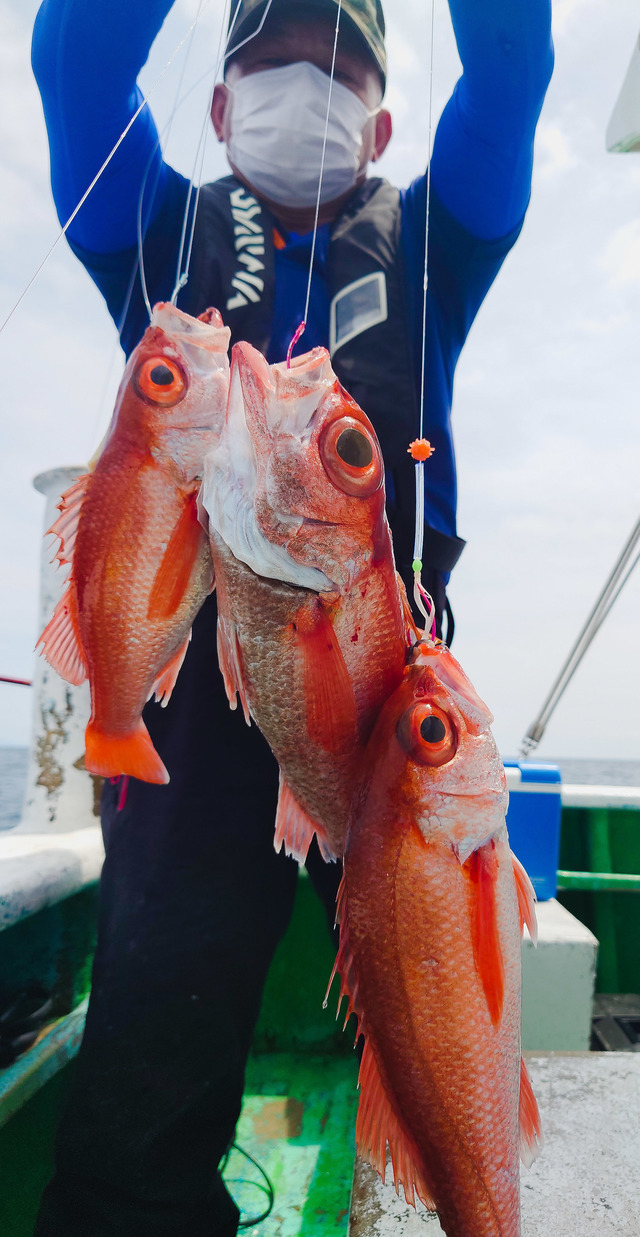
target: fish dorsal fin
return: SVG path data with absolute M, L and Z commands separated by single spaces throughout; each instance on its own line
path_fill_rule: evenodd
M 237 698 L 239 697 L 247 726 L 251 723 L 247 694 L 244 682 L 240 644 L 238 640 L 236 627 L 233 621 L 224 614 L 220 604 L 218 610 L 217 635 L 217 646 L 219 667 L 223 677 L 226 692 L 230 707 L 234 711 L 237 706 Z
M 496 887 L 498 872 L 498 862 L 494 839 L 490 840 L 471 854 L 467 862 L 471 881 L 472 893 L 471 917 L 473 950 L 476 969 L 482 983 L 491 1020 L 495 1027 L 500 1021 L 503 1007 L 505 978 L 504 962 L 500 938 L 496 899 Z
M 176 613 L 187 591 L 194 565 L 205 535 L 198 519 L 197 504 L 197 491 L 193 490 L 188 496 L 171 535 L 154 580 L 148 603 L 147 616 L 151 621 L 169 619 Z
M 49 664 L 62 678 L 77 687 L 86 680 L 88 672 L 85 655 L 82 646 L 79 631 L 77 599 L 75 584 L 71 579 L 56 606 L 52 617 L 39 638 L 36 648 L 42 647 L 42 653 Z
M 356 1125 L 356 1144 L 359 1155 L 376 1170 L 384 1183 L 386 1170 L 386 1149 L 388 1143 L 391 1156 L 395 1189 L 402 1183 L 407 1203 L 415 1207 L 415 1195 L 429 1209 L 435 1211 L 436 1205 L 425 1179 L 417 1149 L 405 1131 L 388 1098 L 360 1010 L 357 977 L 350 941 L 348 903 L 344 874 L 337 896 L 337 920 L 340 924 L 340 944 L 324 1004 L 326 1008 L 329 990 L 336 973 L 340 974 L 340 992 L 337 1016 L 344 996 L 348 1002 L 344 1026 L 352 1012 L 356 1014 L 359 1024 L 355 1035 L 363 1034 L 364 1042 L 358 1081 L 360 1096 Z
M 320 601 L 311 608 L 306 604 L 297 613 L 292 621 L 295 667 L 294 672 L 300 684 L 307 711 L 307 732 L 311 740 L 326 751 L 340 753 L 355 743 L 357 736 L 357 717 L 354 690 L 333 626 Z
M 536 899 L 535 891 L 526 871 L 515 855 L 511 851 L 513 864 L 520 920 L 522 931 L 526 923 L 533 944 L 537 945 L 538 937 L 537 920 L 535 907 Z
M 520 1158 L 528 1169 L 540 1153 L 543 1144 L 540 1114 L 524 1059 L 521 1058 L 519 1106 Z
M 285 853 L 303 864 L 306 860 L 309 848 L 315 833 L 323 859 L 327 862 L 334 861 L 336 857 L 330 845 L 324 829 L 300 808 L 280 770 L 278 803 L 277 807 L 274 840 L 274 848 L 278 854 L 284 843 Z
M 60 544 L 54 556 L 61 565 L 72 562 L 78 527 L 80 513 L 91 479 L 91 474 L 86 474 L 77 478 L 70 488 L 62 495 L 57 507 L 60 514 L 56 519 L 45 535 L 53 534 L 59 538 Z
M 188 637 L 159 675 L 151 690 L 149 698 L 154 695 L 157 702 L 166 707 L 170 699 L 191 640 L 191 631 Z

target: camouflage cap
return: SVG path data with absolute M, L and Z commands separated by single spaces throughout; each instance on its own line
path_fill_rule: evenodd
M 385 20 L 380 0 L 342 0 L 341 14 L 360 37 L 365 48 L 374 60 L 382 78 L 383 90 L 386 84 L 387 65 L 385 43 Z M 231 35 L 229 51 L 231 55 L 238 44 L 256 32 L 267 5 L 267 0 L 232 0 L 229 25 Z M 338 0 L 272 0 L 272 10 L 287 8 L 294 17 L 296 8 L 302 8 L 306 11 L 317 10 L 328 13 L 335 19 Z

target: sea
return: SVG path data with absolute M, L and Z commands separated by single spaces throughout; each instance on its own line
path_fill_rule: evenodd
M 598 759 L 587 759 L 545 756 L 539 758 L 540 762 L 560 765 L 563 782 L 571 784 L 612 785 L 640 787 L 640 760 Z M 28 759 L 28 749 L 24 747 L 8 747 L 0 747 L 0 830 L 10 829 L 19 823 L 25 789 Z

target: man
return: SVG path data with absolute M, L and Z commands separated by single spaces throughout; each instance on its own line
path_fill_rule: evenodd
M 232 1137 L 241 1102 L 244 1069 L 269 962 L 290 918 L 297 866 L 271 849 L 277 786 L 275 763 L 257 731 L 229 713 L 215 656 L 215 598 L 210 598 L 195 623 L 193 640 L 168 709 L 149 706 L 145 715 L 154 743 L 172 776 L 168 788 L 131 782 L 124 810 L 117 812 L 114 788 L 106 787 L 103 808 L 106 853 L 91 1003 L 72 1098 L 58 1137 L 56 1175 L 44 1195 L 37 1237 L 201 1237 L 236 1233 L 237 1211 L 214 1170 Z M 194 314 L 211 304 L 220 308 L 234 339 L 248 339 L 272 360 L 282 360 L 303 314 L 337 0 L 234 0 L 225 84 L 216 86 L 211 117 L 234 174 L 200 192 L 189 278 L 178 303 Z M 529 197 L 534 130 L 552 67 L 549 0 L 449 0 L 464 73 L 439 122 L 432 163 L 425 379 L 427 435 L 437 448 L 429 467 L 424 553 L 425 575 L 442 619 L 445 581 L 463 546 L 455 527 L 455 474 L 450 422 L 453 373 L 471 322 L 522 225 Z M 382 105 L 386 72 L 383 14 L 379 0 L 343 0 L 324 187 L 304 348 L 331 342 L 334 369 L 376 425 L 385 456 L 388 505 L 399 567 L 409 576 L 413 542 L 413 471 L 405 448 L 416 433 L 422 344 L 422 283 L 426 182 L 424 174 L 402 193 L 366 174 L 391 138 L 391 119 Z M 170 5 L 169 0 L 45 0 L 35 25 L 34 58 L 51 144 L 53 191 L 60 219 L 67 218 L 141 101 L 134 82 Z M 163 162 L 150 112 L 145 108 L 67 233 L 71 245 L 106 298 L 128 354 L 148 324 L 139 279 L 135 274 L 138 203 L 142 201 L 145 271 L 151 301 L 169 298 L 175 283 L 188 185 Z M 328 907 L 332 905 L 339 874 L 311 851 L 309 873 Z

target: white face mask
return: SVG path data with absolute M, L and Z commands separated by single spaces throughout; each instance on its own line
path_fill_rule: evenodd
M 291 207 L 310 207 L 315 205 L 318 190 L 330 79 L 319 68 L 307 62 L 297 62 L 287 66 L 253 73 L 239 79 L 231 91 L 232 98 L 225 123 L 228 159 L 258 192 L 274 202 Z M 334 80 L 331 99 L 321 197 L 322 203 L 335 200 L 354 186 L 359 170 L 364 126 L 372 114 L 353 91 Z

